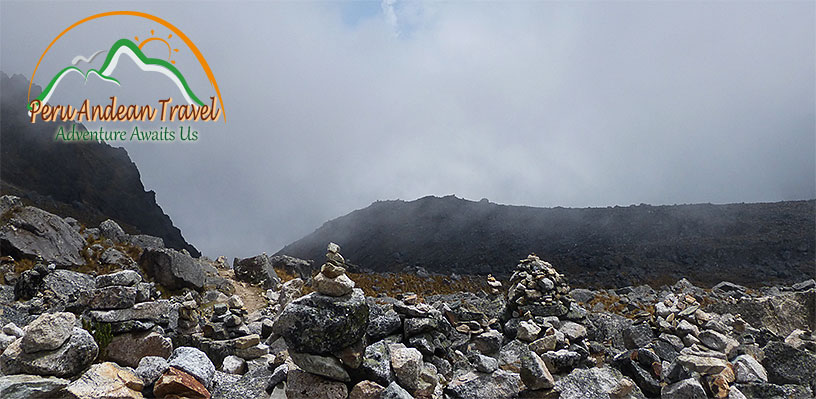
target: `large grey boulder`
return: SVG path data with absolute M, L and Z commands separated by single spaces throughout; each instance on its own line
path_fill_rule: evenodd
M 816 356 L 804 350 L 793 348 L 792 346 L 779 342 L 774 341 L 768 344 L 764 349 L 765 358 L 763 359 L 762 364 L 765 368 L 770 382 L 776 384 L 792 384 L 809 385 L 816 382 Z
M 611 397 L 621 397 L 638 398 L 646 398 L 643 394 L 634 383 L 634 382 L 625 377 L 618 371 L 609 367 L 601 367 L 603 368 L 576 369 L 555 383 L 555 390 L 561 393 L 559 399 L 607 399 Z
M 485 398 L 503 399 L 516 397 L 519 391 L 521 381 L 518 374 L 499 369 L 490 374 L 473 372 L 472 371 L 454 378 L 444 390 L 445 394 L 451 398 L 460 399 Z
M 375 303 L 370 305 L 370 319 L 366 333 L 370 342 L 376 342 L 398 331 L 402 325 L 402 322 L 397 312 L 392 309 L 391 306 L 381 305 Z
M 91 290 L 95 287 L 94 278 L 87 274 L 69 270 L 57 269 L 47 274 L 44 278 L 39 290 L 52 296 L 55 300 L 60 302 L 64 305 L 78 302 L 83 300 L 87 292 Z
M 262 254 L 253 257 L 241 259 L 235 258 L 233 264 L 236 280 L 245 281 L 254 284 L 259 284 L 268 289 L 280 287 L 281 281 L 277 275 L 269 258 L 266 254 Z
M 68 377 L 76 375 L 82 370 L 90 365 L 97 355 L 99 349 L 92 336 L 86 331 L 80 328 L 74 328 L 68 341 L 56 350 L 27 353 L 22 349 L 22 339 L 15 340 L 0 356 L 0 370 L 5 374 L 33 374 L 47 376 Z
M 0 398 L 7 399 L 50 399 L 59 397 L 60 391 L 66 387 L 70 381 L 66 379 L 51 377 L 44 377 L 33 375 L 19 374 L 0 377 Z
M 291 351 L 316 354 L 326 354 L 337 351 L 352 345 L 362 339 L 367 327 L 369 318 L 369 309 L 362 290 L 355 288 L 351 294 L 340 297 L 332 297 L 313 292 L 297 299 L 288 304 L 274 324 L 273 331 L 284 338 Z
M 157 248 L 147 248 L 143 252 L 140 258 L 139 263 L 146 273 L 154 278 L 156 282 L 171 290 L 175 290 L 183 288 L 189 288 L 199 290 L 203 288 L 207 279 L 205 271 L 201 263 L 197 260 L 186 254 L 171 249 Z
M 29 206 L 25 207 L 14 207 L 3 214 L 3 222 L 0 228 L 0 252 L 18 259 L 27 258 L 32 259 L 40 257 L 47 263 L 54 263 L 59 266 L 70 267 L 82 265 L 86 263 L 80 253 L 85 243 L 83 237 L 67 222 L 58 216 L 34 207 Z
M 332 356 L 323 356 L 304 353 L 290 352 L 289 354 L 293 362 L 299 367 L 305 371 L 335 380 L 349 382 L 350 378 L 348 373 L 338 359 Z

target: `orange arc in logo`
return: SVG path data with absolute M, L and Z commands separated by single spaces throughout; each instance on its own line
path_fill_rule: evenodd
M 168 22 L 158 17 L 146 13 L 134 11 L 111 11 L 90 16 L 74 23 L 63 31 L 52 40 L 39 59 L 32 74 L 28 89 L 27 99 L 30 103 L 30 93 L 34 78 L 41 62 L 44 57 L 56 41 L 66 33 L 76 27 L 86 22 L 103 17 L 119 15 L 140 17 L 154 21 L 166 27 L 176 34 L 190 49 L 196 57 L 206 74 L 218 97 L 220 106 L 224 117 L 224 121 L 226 124 L 226 114 L 218 85 L 210 68 L 202 54 L 190 39 L 180 30 Z

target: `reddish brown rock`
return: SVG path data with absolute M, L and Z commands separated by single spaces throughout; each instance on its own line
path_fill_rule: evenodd
M 156 382 L 154 388 L 154 395 L 157 397 L 171 398 L 172 397 L 178 398 L 199 399 L 209 399 L 211 396 L 210 392 L 193 376 L 171 366 Z

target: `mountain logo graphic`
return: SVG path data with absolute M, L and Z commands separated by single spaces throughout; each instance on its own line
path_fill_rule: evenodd
M 148 120 L 154 120 L 157 108 L 161 108 L 160 116 L 163 122 L 167 116 L 165 108 L 170 108 L 169 120 L 195 120 L 213 121 L 223 114 L 226 123 L 226 116 L 219 88 L 212 71 L 201 53 L 192 41 L 180 30 L 165 20 L 150 14 L 134 11 L 112 11 L 90 16 L 74 23 L 54 38 L 42 54 L 35 67 L 29 83 L 27 109 L 33 123 L 38 114 L 43 121 L 68 120 L 81 121 L 83 116 L 88 120 L 139 120 L 145 120 L 145 115 L 149 115 Z M 158 73 L 166 77 L 175 85 L 186 104 L 169 106 L 173 98 L 159 99 L 160 107 L 142 106 L 142 112 L 117 113 L 115 109 L 102 116 L 101 106 L 90 106 L 87 99 L 82 108 L 48 104 L 64 77 L 79 73 L 86 81 L 92 74 L 106 82 L 121 86 L 120 81 L 112 75 L 123 58 L 132 61 L 141 71 Z M 146 19 L 164 26 L 171 32 L 166 37 L 157 37 L 154 29 L 150 29 L 150 36 L 140 40 L 138 36 L 116 40 L 107 52 L 103 49 L 88 56 L 78 55 L 71 60 L 71 64 L 58 71 L 51 79 L 40 94 L 31 100 L 31 85 L 43 59 L 55 43 L 69 31 L 89 21 L 112 16 L 128 16 Z M 198 97 L 186 78 L 177 67 L 174 57 L 180 50 L 169 43 L 170 38 L 180 39 L 187 47 L 201 66 L 215 93 L 206 103 Z M 144 46 L 152 42 L 163 43 L 167 49 L 167 59 L 148 57 L 143 50 Z M 100 67 L 92 68 L 91 64 L 95 59 L 104 54 L 104 60 Z M 137 106 L 118 105 L 128 111 Z M 88 65 L 84 70 L 79 66 L 82 62 Z M 114 105 L 117 98 L 111 97 Z

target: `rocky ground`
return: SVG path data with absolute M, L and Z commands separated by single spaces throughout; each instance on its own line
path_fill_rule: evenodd
M 3 254 L 0 273 L 0 398 L 15 398 L 419 398 L 813 398 L 816 387 L 816 280 L 806 280 L 792 286 L 749 288 L 725 282 L 705 290 L 684 279 L 663 287 L 633 286 L 604 290 L 573 289 L 554 266 L 532 254 L 519 262 L 508 280 L 486 279 L 483 290 L 436 295 L 407 293 L 368 296 L 352 278 L 338 245 L 328 244 L 325 262 L 315 272 L 281 279 L 275 269 L 302 270 L 308 263 L 294 258 L 259 256 L 229 262 L 222 257 L 214 261 L 165 248 L 161 238 L 129 235 L 111 220 L 92 227 L 20 203 L 15 197 L 0 197 L 0 244 Z

